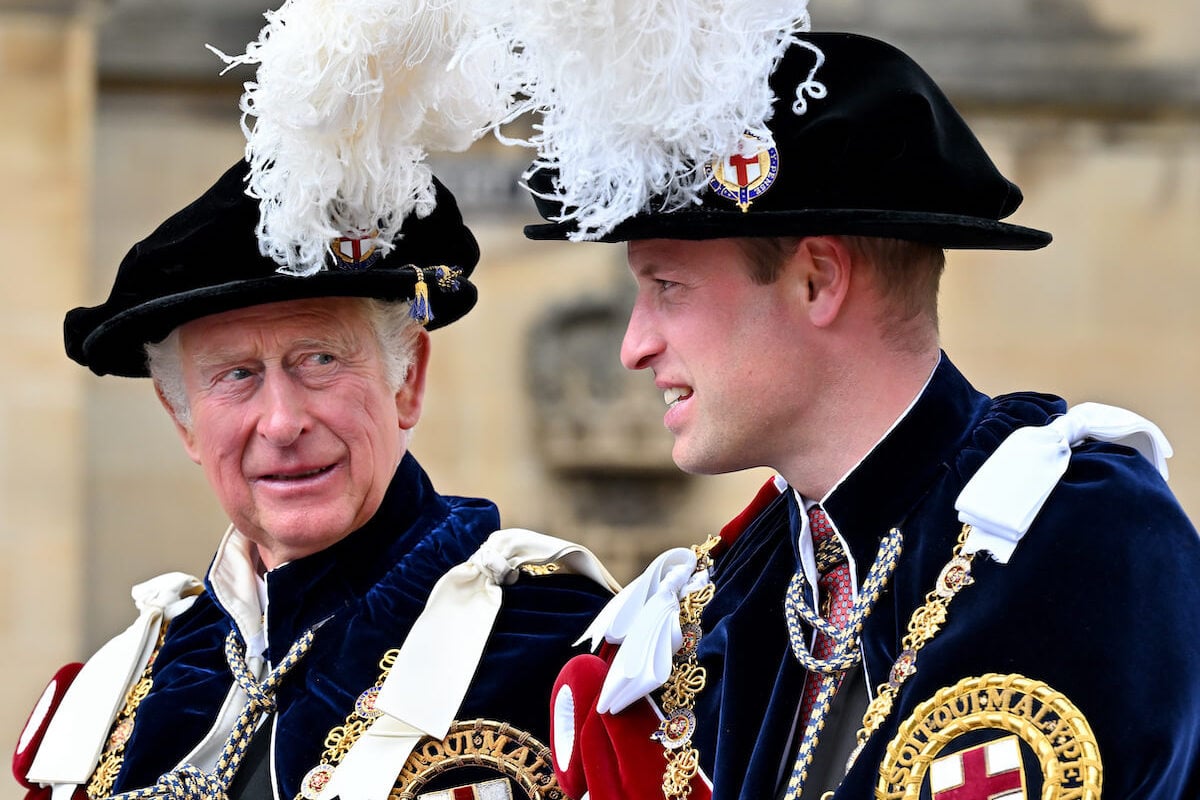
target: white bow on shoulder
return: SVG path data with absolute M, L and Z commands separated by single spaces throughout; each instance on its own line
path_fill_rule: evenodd
M 1172 455 L 1171 446 L 1162 432 L 1154 423 L 1128 410 L 1096 403 L 1081 403 L 1045 425 L 1019 428 L 1010 434 L 984 463 L 964 488 L 955 504 L 960 520 L 973 526 L 963 549 L 966 554 L 987 550 L 1000 562 L 1006 563 L 1066 470 L 1070 459 L 1071 449 L 1087 439 L 1123 444 L 1137 450 L 1167 479 L 1166 459 Z

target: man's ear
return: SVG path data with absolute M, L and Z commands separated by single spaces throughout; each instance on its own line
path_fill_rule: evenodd
M 430 338 L 427 331 L 420 330 L 413 345 L 413 360 L 404 381 L 397 391 L 395 397 L 400 429 L 409 430 L 416 426 L 422 410 L 427 370 L 430 354 Z
M 807 300 L 807 314 L 815 327 L 827 327 L 835 321 L 844 307 L 850 290 L 853 261 L 852 255 L 842 238 L 833 236 L 804 237 L 798 246 L 795 258 L 800 268 L 799 277 L 804 283 L 803 287 Z
M 154 381 L 155 392 L 160 402 L 169 415 L 183 443 L 186 452 L 190 459 L 199 464 L 201 463 L 199 451 L 196 445 L 194 434 L 191 429 L 180 421 L 175 410 L 165 396 L 158 382 Z

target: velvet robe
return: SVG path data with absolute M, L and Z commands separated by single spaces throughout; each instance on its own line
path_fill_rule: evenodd
M 1131 448 L 1089 441 L 1074 449 L 1068 469 L 1006 566 L 979 554 L 974 560 L 974 582 L 950 602 L 946 626 L 918 653 L 916 672 L 900 687 L 893 710 L 871 738 L 835 794 L 837 800 L 866 800 L 874 795 L 888 745 L 921 702 L 971 676 L 1016 674 L 1045 684 L 1065 696 L 1090 724 L 1100 752 L 1104 800 L 1190 800 L 1200 793 L 1200 538 L 1155 468 Z M 922 605 L 948 560 L 961 529 L 953 503 L 966 482 L 1006 436 L 1019 426 L 1042 425 L 1067 408 L 1061 399 L 1029 392 L 989 398 L 975 391 L 944 355 L 923 395 L 885 439 L 822 502 L 853 554 L 860 587 L 882 538 L 893 525 L 903 530 L 903 551 L 896 570 L 866 623 L 861 639 L 869 691 L 887 681 L 914 609 Z M 694 737 L 717 800 L 770 800 L 790 773 L 792 754 L 786 752 L 806 675 L 790 652 L 783 612 L 784 593 L 799 563 L 800 510 L 790 490 L 773 502 L 718 559 L 712 574 L 717 590 L 704 615 L 699 657 L 708 670 L 708 684 L 697 701 L 698 729 Z M 1028 798 L 1041 797 L 1041 766 L 1033 750 L 1022 744 Z M 1004 735 L 1007 731 L 970 730 L 944 747 L 943 754 Z M 833 786 L 805 786 L 804 797 L 818 798 Z M 860 719 L 830 721 L 859 729 Z M 928 774 L 920 797 L 931 797 Z
M 413 457 L 406 454 L 376 515 L 363 527 L 326 550 L 286 564 L 267 573 L 269 661 L 276 665 L 304 630 L 322 621 L 310 650 L 278 690 L 273 753 L 276 797 L 292 800 L 305 774 L 320 762 L 327 732 L 344 722 L 360 694 L 378 679 L 382 654 L 402 644 L 436 581 L 450 568 L 466 560 L 501 523 L 495 506 L 487 500 L 439 496 Z M 457 719 L 484 718 L 508 722 L 548 743 L 548 696 L 558 668 L 571 654 L 572 644 L 610 595 L 590 580 L 573 575 L 521 576 L 516 583 L 503 588 L 503 605 Z M 233 622 L 217 601 L 210 586 L 191 608 L 172 623 L 155 663 L 153 689 L 140 705 L 114 792 L 152 785 L 161 774 L 175 767 L 208 732 L 232 682 L 222 646 Z

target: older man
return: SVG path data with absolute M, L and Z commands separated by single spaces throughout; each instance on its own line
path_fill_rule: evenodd
M 407 796 L 558 796 L 547 759 L 545 709 L 554 675 L 587 621 L 609 595 L 607 574 L 579 547 L 523 531 L 501 531 L 497 510 L 488 500 L 439 496 L 406 445 L 421 414 L 432 328 L 453 322 L 472 308 L 477 294 L 468 279 L 480 253 L 449 191 L 435 180 L 435 207 L 427 216 L 410 215 L 387 255 L 346 239 L 331 243 L 329 261 L 308 278 L 284 274 L 258 248 L 259 204 L 245 193 L 246 163 L 238 162 L 206 193 L 129 250 L 107 302 L 66 315 L 67 354 L 100 375 L 150 376 L 191 458 L 200 465 L 231 522 L 204 581 L 169 574 L 134 589 L 140 620 L 82 667 L 69 669 L 52 685 L 20 743 L 17 774 L 36 796 L 219 798 L 386 798 L 396 785 Z
M 635 214 L 603 224 L 606 208 L 587 205 L 590 183 L 572 184 L 570 166 L 546 157 L 530 180 L 548 224 L 526 228 L 532 239 L 587 238 L 626 242 L 637 293 L 620 357 L 627 368 L 650 370 L 663 396 L 677 464 L 690 473 L 716 473 L 768 465 L 781 475 L 718 543 L 666 554 L 598 620 L 593 637 L 623 643 L 611 663 L 583 655 L 563 671 L 554 739 L 563 786 L 593 799 L 622 797 L 813 798 L 1100 798 L 1189 798 L 1200 796 L 1200 539 L 1163 480 L 1169 449 L 1157 428 L 1130 412 L 1032 393 L 987 397 L 974 389 L 938 346 L 937 290 L 946 248 L 1036 249 L 1049 243 L 1049 234 L 1003 222 L 1021 201 L 935 83 L 905 54 L 882 42 L 849 33 L 781 35 L 786 51 L 772 69 L 773 117 L 729 152 L 682 158 L 681 174 L 704 164 L 708 183 L 693 203 L 653 197 Z M 682 115 L 708 108 L 665 72 L 655 96 L 678 99 Z M 560 160 L 607 133 L 580 129 L 570 141 L 541 142 Z M 757 87 L 717 83 L 726 97 L 745 98 Z M 625 112 L 600 105 L 619 124 Z M 630 159 L 654 146 L 629 147 Z

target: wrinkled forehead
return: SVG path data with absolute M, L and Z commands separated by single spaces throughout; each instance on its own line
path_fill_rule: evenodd
M 241 354 L 265 354 L 307 345 L 322 345 L 342 349 L 360 346 L 372 337 L 365 301 L 360 298 L 312 298 L 256 305 L 201 317 L 178 327 L 181 349 L 186 357 L 199 361 L 219 360 Z

